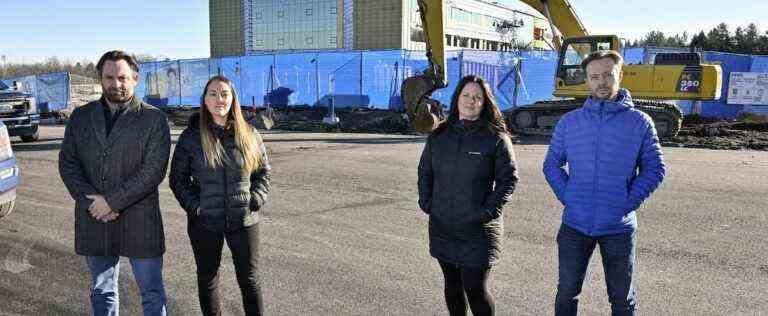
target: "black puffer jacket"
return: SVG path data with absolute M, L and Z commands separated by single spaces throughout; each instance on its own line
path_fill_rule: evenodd
M 452 121 L 444 130 L 432 134 L 428 139 L 421 157 L 418 170 L 419 205 L 423 211 L 429 214 L 429 226 L 430 252 L 433 257 L 445 262 L 470 266 L 489 266 L 495 264 L 500 257 L 503 237 L 503 224 L 502 207 L 509 199 L 518 180 L 512 143 L 508 135 L 494 132 L 483 122 Z
M 227 157 L 222 168 L 211 169 L 207 163 L 203 153 L 199 123 L 199 115 L 195 114 L 189 120 L 188 127 L 182 132 L 172 158 L 169 184 L 181 206 L 188 214 L 191 220 L 199 220 L 208 229 L 214 231 L 232 231 L 256 224 L 258 220 L 257 212 L 265 202 L 270 188 L 270 169 L 265 148 L 261 142 L 261 166 L 248 175 L 243 169 L 242 153 L 236 147 L 233 131 L 211 124 L 212 131 L 220 139 Z M 258 132 L 254 129 L 253 136 L 260 139 Z

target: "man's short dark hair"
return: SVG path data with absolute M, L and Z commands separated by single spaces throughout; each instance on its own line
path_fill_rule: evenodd
M 589 54 L 586 59 L 582 60 L 581 66 L 586 72 L 587 65 L 593 61 L 608 58 L 612 59 L 615 64 L 621 66 L 623 65 L 623 58 L 618 52 L 611 50 L 599 50 Z
M 116 62 L 120 60 L 126 61 L 133 70 L 137 73 L 139 72 L 138 64 L 135 58 L 131 55 L 119 50 L 114 50 L 106 53 L 101 57 L 96 66 L 99 76 L 103 75 L 102 74 L 104 63 L 107 61 L 111 61 Z

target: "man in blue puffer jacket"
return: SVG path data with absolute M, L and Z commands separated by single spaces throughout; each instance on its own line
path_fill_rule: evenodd
M 576 315 L 578 302 L 589 259 L 595 247 L 599 244 L 605 272 L 608 294 L 613 315 L 634 315 L 636 302 L 632 277 L 634 268 L 637 220 L 636 211 L 641 204 L 659 186 L 665 174 L 665 167 L 654 123 L 648 115 L 635 109 L 629 91 L 618 88 L 622 77 L 623 58 L 615 51 L 598 51 L 591 54 L 582 62 L 592 94 L 581 108 L 568 113 L 557 123 L 543 167 L 546 178 L 557 198 L 565 206 L 560 229 L 557 236 L 559 265 L 558 288 L 555 305 L 555 315 Z

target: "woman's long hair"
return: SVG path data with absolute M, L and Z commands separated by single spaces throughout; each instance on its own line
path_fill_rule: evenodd
M 204 155 L 208 164 L 212 168 L 222 167 L 226 154 L 220 141 L 211 131 L 210 124 L 214 124 L 212 114 L 209 112 L 205 103 L 205 97 L 208 91 L 209 86 L 214 82 L 220 82 L 226 84 L 230 88 L 232 95 L 232 102 L 227 117 L 226 128 L 233 128 L 234 132 L 235 144 L 243 156 L 244 169 L 249 173 L 259 167 L 260 163 L 262 141 L 260 137 L 255 137 L 251 127 L 245 120 L 242 113 L 237 95 L 231 81 L 225 77 L 219 75 L 211 78 L 207 83 L 203 92 L 199 113 L 200 121 L 201 141 Z
M 447 120 L 441 123 L 432 134 L 437 134 L 444 130 L 451 124 L 459 120 L 458 100 L 464 87 L 470 83 L 476 83 L 480 86 L 484 96 L 483 103 L 483 108 L 478 119 L 485 121 L 490 129 L 498 133 L 509 133 L 500 110 L 496 102 L 493 94 L 486 81 L 479 76 L 473 75 L 469 75 L 464 77 L 459 81 L 458 85 L 451 98 L 450 113 Z

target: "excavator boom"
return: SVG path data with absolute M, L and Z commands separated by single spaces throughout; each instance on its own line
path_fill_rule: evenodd
M 442 107 L 438 101 L 429 98 L 432 92 L 448 85 L 445 54 L 443 0 L 418 0 L 419 11 L 426 44 L 426 53 L 430 66 L 421 74 L 407 78 L 402 85 L 401 94 L 407 114 L 415 130 L 421 132 L 430 132 L 436 128 L 442 118 Z
M 549 20 L 553 34 L 553 42 L 555 50 L 559 51 L 562 44 L 563 38 L 578 37 L 588 36 L 589 34 L 571 5 L 568 0 L 519 0 L 543 14 Z M 562 35 L 555 35 L 555 27 Z

